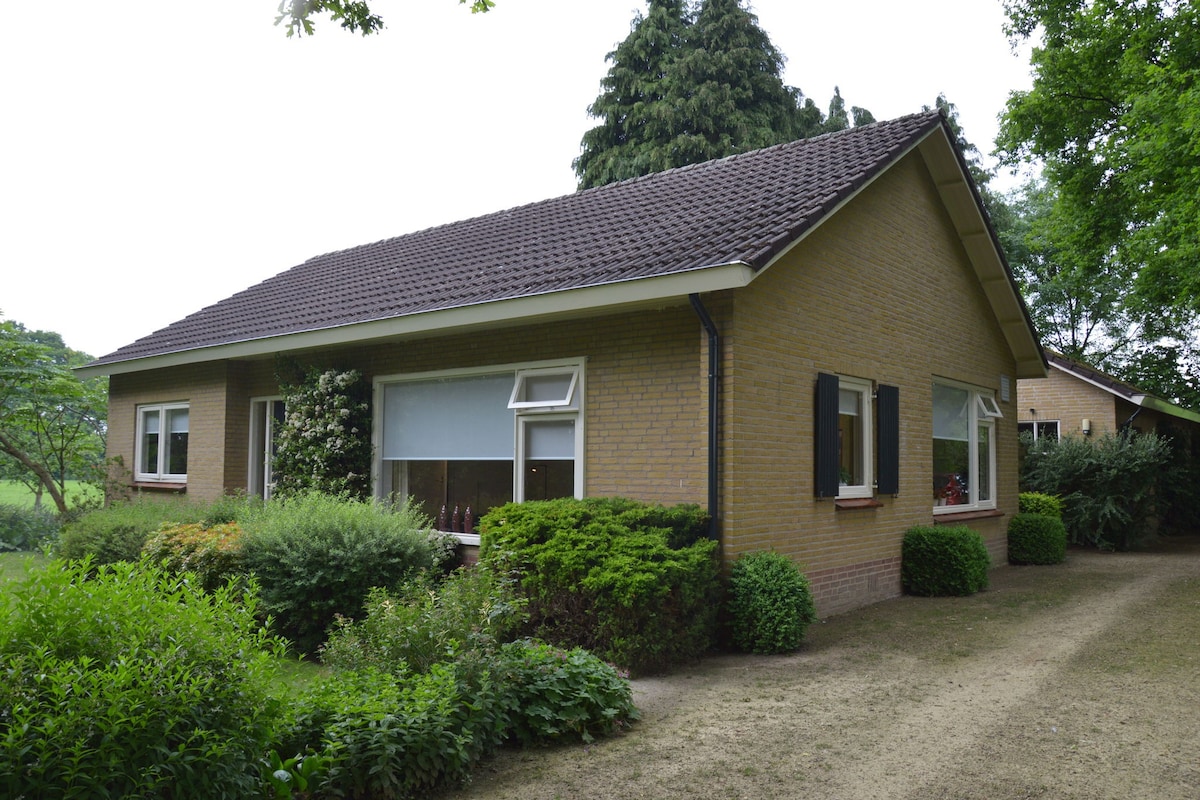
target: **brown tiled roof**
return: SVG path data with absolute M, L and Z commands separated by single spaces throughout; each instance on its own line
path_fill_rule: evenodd
M 1133 385 L 1122 381 L 1087 364 L 1070 358 L 1053 350 L 1045 349 L 1045 355 L 1048 362 L 1104 388 L 1114 394 L 1131 401 L 1136 397 L 1150 394 Z
M 944 121 L 937 112 L 926 112 L 642 177 L 313 258 L 98 359 L 97 365 L 484 303 L 678 273 L 742 261 L 757 270 Z

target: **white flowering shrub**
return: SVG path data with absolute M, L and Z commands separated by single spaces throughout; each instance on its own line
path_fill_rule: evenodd
M 368 497 L 371 459 L 369 389 L 358 370 L 343 371 L 311 369 L 299 384 L 281 386 L 286 410 L 284 423 L 277 430 L 277 451 L 274 464 L 275 492 L 284 496 L 310 490 L 331 494 L 358 497 Z

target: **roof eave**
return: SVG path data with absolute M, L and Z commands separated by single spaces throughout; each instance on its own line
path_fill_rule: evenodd
M 979 195 L 962 159 L 950 138 L 948 125 L 944 122 L 922 138 L 917 147 L 931 175 L 936 187 L 1015 359 L 1017 378 L 1044 378 L 1048 376 L 1048 364 L 1030 315 L 1013 277 Z
M 688 295 L 745 287 L 755 275 L 752 267 L 740 261 L 651 277 L 615 282 L 376 320 L 183 350 L 158 355 L 85 365 L 74 372 L 82 379 L 217 361 L 260 358 L 279 353 L 365 343 L 380 340 L 425 337 L 576 317 L 586 317 L 627 309 L 684 301 Z

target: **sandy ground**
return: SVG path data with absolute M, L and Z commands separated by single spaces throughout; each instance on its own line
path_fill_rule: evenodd
M 597 798 L 789 798 L 853 800 L 1001 800 L 1021 798 L 1200 800 L 1200 538 L 1160 540 L 1149 552 L 1124 554 L 1071 551 L 1066 564 L 1052 567 L 1004 567 L 992 572 L 990 589 L 969 598 L 902 598 L 814 624 L 801 651 L 782 657 L 717 656 L 663 678 L 635 680 L 633 691 L 643 717 L 627 733 L 592 745 L 504 752 L 479 767 L 472 784 L 447 796 L 456 798 L 544 800 Z

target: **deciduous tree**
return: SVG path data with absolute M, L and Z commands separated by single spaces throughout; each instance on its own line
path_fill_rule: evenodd
M 20 323 L 0 319 L 0 454 L 3 458 L 5 473 L 31 484 L 39 494 L 43 489 L 51 498 L 60 513 L 68 512 L 66 482 L 70 476 L 88 477 L 103 463 L 106 410 L 106 385 L 102 379 L 80 382 L 70 371 L 70 367 L 91 360 L 89 356 L 66 348 L 58 334 L 41 331 L 27 331 Z
M 288 37 L 315 34 L 314 18 L 325 15 L 348 31 L 366 36 L 377 32 L 384 27 L 384 20 L 370 9 L 370 3 L 365 0 L 280 0 L 276 25 L 284 24 Z M 470 4 L 472 13 L 486 12 L 494 6 L 493 0 L 459 0 L 460 4 Z

